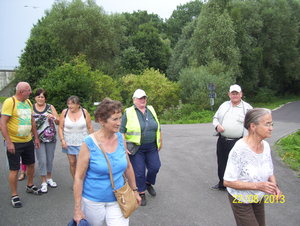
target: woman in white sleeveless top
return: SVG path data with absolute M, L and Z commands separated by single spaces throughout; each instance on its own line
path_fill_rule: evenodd
M 80 105 L 79 97 L 75 96 L 70 96 L 67 101 L 68 109 L 63 110 L 60 116 L 59 125 L 59 129 L 58 131 L 62 147 L 62 152 L 67 154 L 70 166 L 70 172 L 74 180 L 77 161 L 77 157 L 76 157 L 79 153 L 84 138 L 89 134 L 94 133 L 93 128 L 91 123 L 91 119 L 90 115 L 87 110 L 82 108 Z

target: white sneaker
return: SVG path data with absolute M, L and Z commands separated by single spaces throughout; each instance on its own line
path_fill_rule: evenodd
M 52 179 L 51 177 L 50 179 L 48 179 L 46 180 L 48 185 L 53 188 L 57 187 L 56 181 L 55 183 Z
M 41 189 L 40 189 L 42 193 L 47 193 L 48 189 L 47 191 L 47 183 L 45 182 L 44 181 L 41 185 Z

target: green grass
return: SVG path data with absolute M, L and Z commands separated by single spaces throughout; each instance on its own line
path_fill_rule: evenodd
M 284 96 L 282 97 L 274 97 L 274 100 L 270 101 L 266 103 L 249 103 L 255 108 L 267 108 L 273 110 L 289 102 L 291 102 L 295 101 L 300 100 L 300 97 L 298 96 Z
M 300 178 L 300 130 L 297 131 L 297 132 L 280 139 L 275 145 L 275 152 L 281 157 L 283 162 L 298 173 L 298 174 Z

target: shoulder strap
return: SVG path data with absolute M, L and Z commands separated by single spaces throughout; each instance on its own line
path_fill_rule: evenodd
M 64 118 L 66 118 L 69 108 L 68 110 L 68 107 L 65 113 Z
M 86 118 L 86 114 L 85 113 L 84 108 L 82 108 L 82 113 L 83 111 L 84 118 Z
M 86 117 L 86 115 L 83 108 L 82 107 L 82 111 L 83 113 L 85 119 Z M 66 112 L 64 117 L 66 118 L 67 114 L 69 109 L 67 108 Z
M 26 101 L 30 106 L 31 108 L 32 106 L 32 105 L 27 98 Z
M 109 169 L 110 178 L 113 190 L 115 190 L 115 187 L 113 177 L 110 163 L 106 153 L 98 137 L 94 132 L 93 135 L 96 139 L 97 140 L 97 144 L 103 153 L 107 161 Z
M 15 97 L 13 96 L 11 97 L 13 101 L 13 111 L 15 107 Z
M 13 96 L 11 97 L 13 101 L 13 111 L 15 107 L 15 97 Z M 26 101 L 30 106 L 31 108 L 32 106 L 32 105 L 28 100 L 27 98 Z

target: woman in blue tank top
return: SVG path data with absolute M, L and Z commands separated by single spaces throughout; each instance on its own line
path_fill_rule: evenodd
M 98 106 L 94 113 L 95 121 L 101 123 L 101 129 L 85 138 L 79 154 L 75 177 L 74 188 L 75 209 L 74 218 L 78 225 L 81 219 L 86 218 L 91 225 L 116 225 L 129 225 L 129 219 L 124 217 L 114 195 L 110 179 L 108 165 L 105 157 L 99 147 L 97 140 L 99 140 L 106 152 L 110 162 L 116 190 L 120 188 L 124 185 L 123 172 L 127 178 L 130 186 L 134 191 L 138 204 L 141 205 L 141 199 L 137 190 L 133 169 L 126 152 L 125 153 L 126 144 L 122 135 L 119 131 L 122 115 L 123 107 L 121 102 L 105 98 Z

